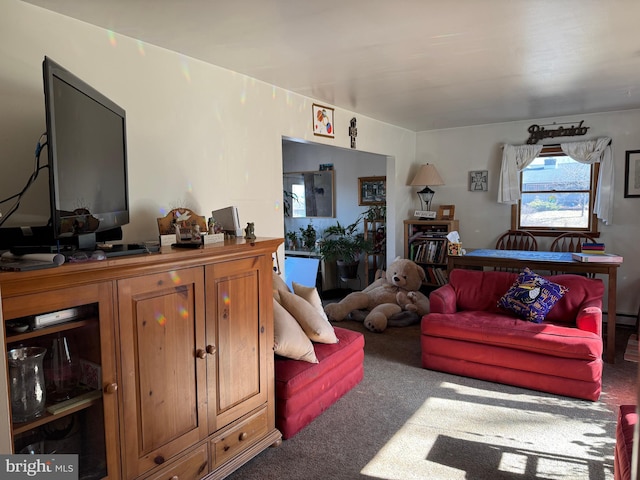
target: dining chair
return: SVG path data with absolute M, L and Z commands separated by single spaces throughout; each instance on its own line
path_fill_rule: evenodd
M 514 250 L 537 251 L 538 249 L 536 238 L 528 232 L 520 230 L 509 230 L 499 237 L 496 243 L 496 250 Z
M 553 241 L 550 248 L 551 251 L 560 252 L 581 252 L 583 243 L 596 243 L 596 240 L 591 236 L 585 233 L 579 232 L 569 232 L 557 236 Z

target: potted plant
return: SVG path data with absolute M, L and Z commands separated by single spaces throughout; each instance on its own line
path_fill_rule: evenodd
M 312 224 L 308 224 L 306 228 L 299 227 L 300 233 L 300 237 L 302 241 L 302 245 L 306 250 L 311 251 L 315 250 L 317 237 L 317 233 Z
M 358 226 L 362 217 L 359 217 L 355 222 L 349 225 L 345 226 L 339 222 L 327 228 L 323 233 L 319 248 L 321 257 L 326 261 L 336 261 L 339 275 L 342 280 L 357 278 L 357 271 L 361 254 L 368 252 L 372 249 L 372 242 L 364 239 L 363 233 L 358 232 Z
M 288 247 L 289 250 L 296 250 L 298 245 L 298 239 L 297 235 L 295 231 L 287 231 L 285 235 L 286 239 L 287 239 Z

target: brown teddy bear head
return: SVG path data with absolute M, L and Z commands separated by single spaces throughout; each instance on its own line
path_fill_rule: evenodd
M 397 258 L 388 268 L 386 271 L 386 279 L 391 284 L 409 291 L 418 291 L 425 280 L 425 273 L 422 267 L 421 267 L 414 262 L 407 259 Z

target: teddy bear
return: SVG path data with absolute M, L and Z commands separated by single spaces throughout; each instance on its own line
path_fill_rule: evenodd
M 391 263 L 386 271 L 370 285 L 360 292 L 352 292 L 339 302 L 326 305 L 325 312 L 330 321 L 341 321 L 357 311 L 362 310 L 368 311 L 362 320 L 366 328 L 373 332 L 379 333 L 384 331 L 388 326 L 398 326 L 407 325 L 412 321 L 416 321 L 429 312 L 429 299 L 419 290 L 426 278 L 423 268 L 411 260 L 398 257 Z M 356 315 L 353 319 L 360 320 Z

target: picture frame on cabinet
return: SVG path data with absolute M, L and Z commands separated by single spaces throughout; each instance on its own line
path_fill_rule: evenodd
M 318 104 L 312 104 L 312 113 L 313 131 L 314 135 L 334 138 L 335 134 L 334 115 L 334 109 L 329 107 Z
M 625 198 L 636 197 L 640 197 L 640 150 L 632 150 L 630 151 L 626 151 L 625 166 L 625 187 L 624 196 Z
M 475 192 L 482 191 L 488 191 L 488 170 L 481 170 L 477 171 L 469 171 L 469 191 Z
M 454 220 L 455 216 L 455 205 L 440 205 L 438 209 L 437 219 L 440 220 Z
M 358 177 L 359 206 L 363 206 L 386 205 L 386 176 L 374 176 L 370 177 Z

